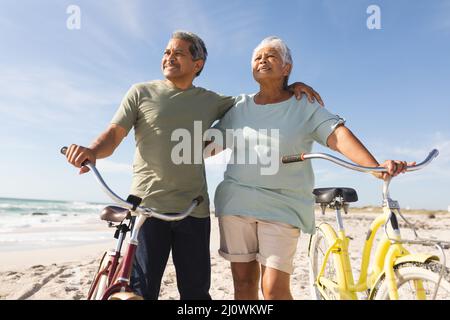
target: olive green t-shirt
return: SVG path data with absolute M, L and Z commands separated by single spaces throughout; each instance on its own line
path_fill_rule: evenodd
M 205 131 L 210 128 L 213 122 L 221 118 L 234 103 L 235 97 L 223 96 L 199 87 L 192 87 L 185 90 L 181 90 L 165 81 L 158 80 L 149 82 L 136 84 L 129 89 L 111 122 L 120 126 L 129 132 L 134 126 L 136 147 L 133 165 L 133 173 L 132 184 L 130 193 L 143 199 L 142 205 L 156 210 L 160 212 L 180 212 L 187 209 L 193 199 L 200 195 L 204 198 L 203 203 L 193 211 L 192 216 L 201 218 L 209 216 L 209 201 L 202 150 L 204 146 L 202 139 Z M 183 150 L 180 146 L 190 146 Z M 190 136 L 190 141 L 185 138 Z

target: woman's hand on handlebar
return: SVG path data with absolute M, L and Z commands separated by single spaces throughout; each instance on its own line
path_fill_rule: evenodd
M 409 162 L 398 160 L 387 160 L 383 163 L 379 167 L 387 168 L 388 172 L 378 173 L 380 172 L 372 173 L 375 177 L 376 177 L 380 179 L 385 180 L 389 179 L 390 177 L 394 177 L 400 174 L 401 173 L 405 173 L 406 171 L 407 166 L 412 166 L 416 164 L 416 162 Z
M 68 147 L 65 155 L 69 163 L 80 169 L 79 174 L 83 174 L 91 170 L 87 167 L 82 164 L 87 161 L 95 166 L 96 160 L 96 155 L 92 149 L 77 145 L 73 144 Z

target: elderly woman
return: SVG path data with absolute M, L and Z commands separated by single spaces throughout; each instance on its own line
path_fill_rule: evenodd
M 341 153 L 355 163 L 366 166 L 379 166 L 378 162 L 344 124 L 342 119 L 323 108 L 317 103 L 311 103 L 305 98 L 298 101 L 286 87 L 287 81 L 293 65 L 290 50 L 280 38 L 270 37 L 263 40 L 253 52 L 252 63 L 253 77 L 259 85 L 259 93 L 240 96 L 235 105 L 220 121 L 215 127 L 228 134 L 233 129 L 233 141 L 245 141 L 245 143 L 227 142 L 232 150 L 231 160 L 237 158 L 252 159 L 252 152 L 256 152 L 256 163 L 232 163 L 228 164 L 223 180 L 217 188 L 215 196 L 215 210 L 219 220 L 220 236 L 220 255 L 230 261 L 235 291 L 235 299 L 257 299 L 260 279 L 264 299 L 292 299 L 290 288 L 290 276 L 293 271 L 293 259 L 301 229 L 304 233 L 313 233 L 315 225 L 313 207 L 314 201 L 312 192 L 314 185 L 314 177 L 310 161 L 290 166 L 278 166 L 281 155 L 310 152 L 314 141 Z M 262 170 L 267 163 L 263 163 L 262 157 L 275 152 L 278 171 L 263 175 Z M 394 176 L 405 171 L 406 162 L 388 160 L 382 166 L 388 168 L 388 174 Z M 387 174 L 373 174 L 380 179 L 386 178 Z

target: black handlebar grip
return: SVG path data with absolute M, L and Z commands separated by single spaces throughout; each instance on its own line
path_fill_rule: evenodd
M 282 163 L 289 163 L 296 162 L 300 162 L 304 160 L 302 154 L 298 155 L 296 155 L 284 156 L 282 158 Z
M 199 196 L 194 199 L 193 200 L 193 201 L 197 201 L 197 206 L 201 204 L 204 200 L 205 199 L 201 196 Z
M 142 200 L 142 198 L 130 194 L 126 200 L 128 202 L 132 204 L 133 206 L 132 210 L 135 211 L 137 207 L 141 204 Z

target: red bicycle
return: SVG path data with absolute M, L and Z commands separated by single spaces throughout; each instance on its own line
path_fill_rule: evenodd
M 143 298 L 135 293 L 130 286 L 130 278 L 136 250 L 138 245 L 138 233 L 145 220 L 149 218 L 157 218 L 166 221 L 176 221 L 181 220 L 189 215 L 203 200 L 202 196 L 193 199 L 189 207 L 183 213 L 169 214 L 159 213 L 150 208 L 140 206 L 142 199 L 133 195 L 128 196 L 127 200 L 123 200 L 112 191 L 104 181 L 96 166 L 88 161 L 84 161 L 81 166 L 86 166 L 93 172 L 96 179 L 104 191 L 118 206 L 108 206 L 104 208 L 100 216 L 101 219 L 107 221 L 110 227 L 117 228 L 114 236 L 117 240 L 116 248 L 109 252 L 105 252 L 102 256 L 99 267 L 94 277 L 86 299 L 91 300 L 142 300 Z M 128 232 L 132 231 L 128 246 L 124 255 L 121 255 L 122 246 Z M 65 155 L 68 147 L 64 147 L 59 151 Z

